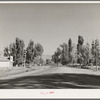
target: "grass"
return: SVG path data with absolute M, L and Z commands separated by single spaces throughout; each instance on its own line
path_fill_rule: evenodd
M 0 70 L 0 77 L 6 77 L 4 76 L 14 75 L 26 72 L 35 70 L 35 68 L 31 68 L 19 67 L 14 67 L 10 69 Z

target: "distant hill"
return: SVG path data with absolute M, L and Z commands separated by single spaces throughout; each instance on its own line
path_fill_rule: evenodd
M 47 59 L 51 59 L 53 57 L 50 55 L 42 55 L 42 58 L 45 62 L 46 60 Z

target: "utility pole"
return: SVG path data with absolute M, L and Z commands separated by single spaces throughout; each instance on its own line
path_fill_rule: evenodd
M 98 69 L 97 62 L 98 58 L 97 53 L 97 45 L 96 48 L 96 72 Z
M 97 70 L 97 47 L 96 49 L 96 72 Z
M 96 71 L 98 71 L 98 50 L 96 46 Z

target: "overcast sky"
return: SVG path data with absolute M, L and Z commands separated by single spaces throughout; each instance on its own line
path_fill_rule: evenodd
M 94 39 L 96 38 L 100 39 L 100 4 L 0 4 L 0 51 L 2 51 L 4 47 L 9 45 L 12 42 L 14 42 L 16 36 L 24 40 L 26 45 L 26 47 L 28 43 L 31 38 L 36 44 L 38 42 L 43 45 L 44 49 L 44 54 L 48 54 L 49 55 L 53 54 L 57 47 L 64 42 L 67 42 L 69 38 L 72 38 L 73 43 L 77 43 L 77 39 L 78 35 L 82 35 L 84 38 L 86 42 L 90 42 Z

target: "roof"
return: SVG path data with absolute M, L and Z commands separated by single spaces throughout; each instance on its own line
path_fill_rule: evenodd
M 5 57 L 0 57 L 0 62 L 10 62 L 10 60 Z

